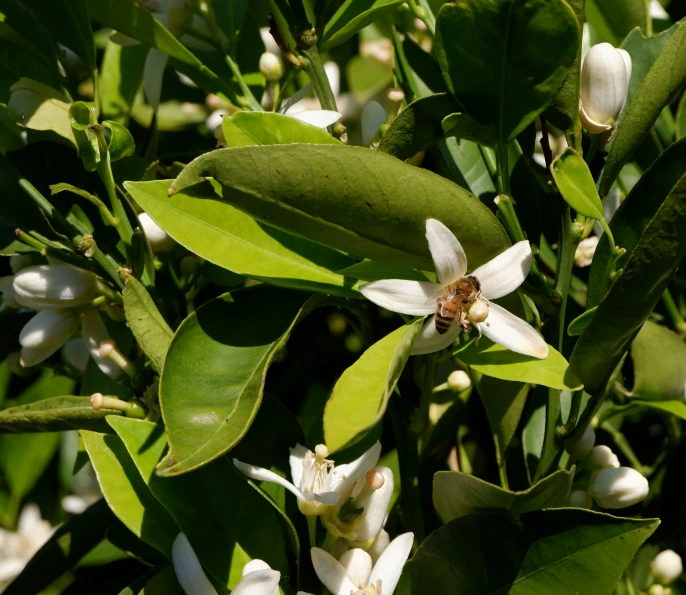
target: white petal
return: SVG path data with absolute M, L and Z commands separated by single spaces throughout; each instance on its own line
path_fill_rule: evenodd
M 340 90 L 340 68 L 336 62 L 332 61 L 328 61 L 324 64 L 324 68 L 334 97 L 338 97 Z
M 34 348 L 22 347 L 20 354 L 20 365 L 26 368 L 34 366 L 44 361 L 59 349 L 62 346 L 58 344 L 44 348 Z
M 377 537 L 371 547 L 367 550 L 372 558 L 373 562 L 376 563 L 381 555 L 383 553 L 390 543 L 390 536 L 386 530 L 382 529 L 379 533 Z
M 144 85 L 146 97 L 149 104 L 156 111 L 160 101 L 162 86 L 163 76 L 168 60 L 168 56 L 155 48 L 151 48 L 145 62 L 144 71 Z
M 294 114 L 287 114 L 288 110 L 301 100 L 307 96 L 311 92 L 313 87 L 311 82 L 309 83 L 294 93 L 285 103 L 278 112 L 281 114 L 292 115 Z
M 364 106 L 361 117 L 362 139 L 363 146 L 369 146 L 374 138 L 380 127 L 386 122 L 387 116 L 386 110 L 382 107 L 380 103 L 376 101 L 371 101 Z
M 305 110 L 290 115 L 291 117 L 311 125 L 324 129 L 338 121 L 342 116 L 342 114 L 338 112 L 327 110 Z
M 459 325 L 454 323 L 447 332 L 443 334 L 439 334 L 436 328 L 434 315 L 429 318 L 425 323 L 415 342 L 411 355 L 418 355 L 436 352 L 448 347 L 454 343 L 460 331 Z
M 179 583 L 187 595 L 217 595 L 216 591 L 206 576 L 192 547 L 184 533 L 179 533 L 174 542 L 172 548 L 172 557 L 174 570 Z
M 269 470 L 241 462 L 234 458 L 233 462 L 237 469 L 250 478 L 260 481 L 266 481 L 276 483 L 282 486 L 298 497 L 299 499 L 303 497 L 302 493 L 292 484 L 277 474 Z
M 261 570 L 271 570 L 271 567 L 264 561 L 260 559 L 253 559 L 244 565 L 242 572 L 242 577 L 244 577 L 249 573 Z
M 361 293 L 368 299 L 378 305 L 391 311 L 409 315 L 421 316 L 435 313 L 437 295 L 443 287 L 436 283 L 394 279 L 384 279 L 365 284 L 360 287 Z
M 354 548 L 344 553 L 339 560 L 340 564 L 345 568 L 348 575 L 354 584 L 366 584 L 372 569 L 372 560 L 370 555 L 364 550 L 360 548 Z
M 322 492 L 314 495 L 315 500 L 324 504 L 328 506 L 332 506 L 338 503 L 340 499 L 340 493 L 333 491 L 328 492 Z
M 91 356 L 96 362 L 101 371 L 112 378 L 117 378 L 122 372 L 121 368 L 113 361 L 105 357 L 101 356 L 99 351 L 101 343 L 109 338 L 108 331 L 97 310 L 89 310 L 83 315 L 82 324 L 82 335 Z
M 316 573 L 321 582 L 335 595 L 349 595 L 357 590 L 357 586 L 352 582 L 345 569 L 340 563 L 327 552 L 314 546 L 311 550 L 312 562 Z
M 383 595 L 392 595 L 396 587 L 403 569 L 404 565 L 408 558 L 412 547 L 414 537 L 413 533 L 405 533 L 392 541 L 382 554 L 372 570 L 368 584 L 374 584 L 375 581 L 381 580 L 382 584 L 382 591 Z
M 336 465 L 332 473 L 331 486 L 338 494 L 347 495 L 347 492 L 351 492 L 356 482 L 375 466 L 381 453 L 381 444 L 377 441 L 372 447 L 357 459 L 348 464 Z
M 507 295 L 517 289 L 526 279 L 532 264 L 532 252 L 528 241 L 520 241 L 509 248 L 488 262 L 473 271 L 472 275 L 479 280 L 483 294 L 489 301 Z
M 528 323 L 496 304 L 490 303 L 488 319 L 478 325 L 484 335 L 496 343 L 515 352 L 544 360 L 548 355 L 549 349 L 542 337 Z
M 252 571 L 245 575 L 232 591 L 232 595 L 273 595 L 275 589 L 278 594 L 278 585 L 280 578 L 280 572 L 269 569 Z
M 386 467 L 380 466 L 375 469 L 384 476 L 384 485 L 373 493 L 364 507 L 365 511 L 360 523 L 356 528 L 356 542 L 361 543 L 375 540 L 382 528 L 387 515 L 394 488 L 394 480 L 392 471 Z
M 19 342 L 24 347 L 35 349 L 40 349 L 63 345 L 73 334 L 79 326 L 79 318 L 66 310 L 42 310 L 32 317 L 22 329 L 19 336 Z
M 626 71 L 626 75 L 627 85 L 628 86 L 631 78 L 632 70 L 632 60 L 631 56 L 627 51 L 617 47 L 617 50 L 624 61 Z
M 426 237 L 440 283 L 445 286 L 451 284 L 464 275 L 467 270 L 467 257 L 460 243 L 451 231 L 440 221 L 429 218 L 426 222 Z
M 297 444 L 294 448 L 289 449 L 290 454 L 289 459 L 292 481 L 293 485 L 300 489 L 302 488 L 303 462 L 308 449 L 302 445 Z
M 33 532 L 38 531 L 42 522 L 40 510 L 37 504 L 33 503 L 29 503 L 24 506 L 19 517 L 17 527 L 17 532 L 27 537 L 31 536 Z

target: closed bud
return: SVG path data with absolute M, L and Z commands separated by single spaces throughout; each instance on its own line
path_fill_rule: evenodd
M 583 63 L 581 74 L 580 103 L 580 117 L 582 125 L 591 133 L 601 133 L 611 129 L 615 124 L 626 102 L 632 66 L 631 56 L 625 50 L 617 49 L 608 43 L 601 43 L 592 47 L 587 53 Z
M 58 308 L 67 308 L 82 305 L 94 299 L 96 294 L 96 276 L 91 272 L 64 264 L 51 264 L 29 267 L 22 270 L 14 277 L 13 287 L 17 301 L 26 307 L 35 309 Z
M 640 473 L 632 468 L 624 467 L 604 469 L 597 474 L 592 485 L 591 492 L 594 499 L 600 507 L 608 509 L 618 509 L 628 507 L 642 501 L 647 497 L 649 490 L 648 480 Z
M 653 560 L 650 565 L 653 575 L 657 581 L 663 585 L 668 585 L 680 577 L 683 572 L 683 565 L 681 557 L 671 549 L 660 552 Z
M 141 213 L 138 218 L 152 249 L 153 252 L 167 252 L 173 249 L 176 243 L 147 213 Z
M 73 334 L 78 327 L 79 321 L 78 317 L 64 310 L 42 310 L 32 318 L 22 329 L 19 336 L 19 341 L 22 347 L 33 349 L 43 349 L 54 347 L 53 352 L 63 345 Z
M 591 495 L 587 492 L 582 490 L 572 490 L 566 500 L 566 506 L 576 508 L 590 509 L 592 506 L 592 499 Z
M 451 391 L 456 393 L 461 392 L 467 389 L 471 386 L 471 380 L 469 376 L 465 371 L 461 370 L 454 370 L 449 376 L 447 382 L 448 386 Z
M 577 460 L 584 458 L 590 454 L 594 446 L 596 438 L 594 430 L 589 426 L 584 433 L 577 439 L 573 441 L 569 439 L 566 444 L 566 449 L 572 459 Z
M 100 354 L 100 345 L 109 338 L 108 331 L 97 310 L 89 310 L 84 314 L 82 322 L 82 331 L 83 339 L 90 354 L 96 362 L 100 370 L 112 378 L 118 377 L 121 373 L 121 369 L 116 363 Z
M 273 82 L 281 79 L 284 73 L 284 67 L 282 61 L 276 54 L 269 52 L 264 52 L 261 56 L 259 62 L 259 68 L 261 73 L 267 81 Z
M 604 469 L 621 467 L 618 458 L 607 445 L 600 445 L 594 447 L 585 462 L 592 471 L 599 471 Z

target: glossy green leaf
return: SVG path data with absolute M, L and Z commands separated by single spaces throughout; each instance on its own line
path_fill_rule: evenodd
M 480 374 L 472 368 L 472 373 L 478 393 L 484 406 L 492 433 L 496 442 L 497 456 L 504 462 L 505 453 L 514 437 L 529 394 L 530 388 L 528 384 L 503 380 Z
M 273 568 L 280 571 L 286 582 L 289 573 L 286 529 L 273 505 L 256 491 L 226 458 L 222 458 L 201 469 L 186 475 L 161 478 L 154 473 L 155 466 L 159 460 L 165 447 L 165 436 L 160 425 L 149 422 L 110 417 L 111 425 L 124 443 L 142 478 L 157 499 L 166 509 L 189 539 L 202 564 L 219 583 L 233 588 L 240 578 L 240 574 L 230 573 L 230 561 L 239 554 L 264 560 Z
M 312 306 L 305 293 L 265 286 L 258 286 L 234 293 L 233 299 L 228 293 L 205 304 L 185 320 L 177 331 L 168 352 L 161 380 L 160 401 L 170 443 L 170 451 L 160 465 L 158 473 L 164 476 L 180 474 L 196 468 L 227 452 L 240 441 L 249 428 L 261 403 L 265 376 L 270 363 L 288 338 L 294 325 Z
M 171 547 L 179 531 L 178 526 L 152 494 L 139 472 L 122 441 L 118 436 L 87 431 L 80 431 L 105 499 L 112 510 L 126 527 L 146 543 L 154 547 L 171 560 Z
M 127 182 L 124 186 L 140 206 L 168 233 L 180 244 L 209 261 L 239 274 L 273 284 L 310 290 L 350 297 L 360 296 L 353 288 L 354 280 L 336 272 L 355 263 L 353 259 L 319 244 L 288 234 L 257 221 L 221 200 L 213 191 L 205 197 L 192 192 L 180 192 L 167 196 L 171 181 Z
M 400 4 L 404 0 L 345 0 L 326 24 L 320 43 L 321 50 L 329 49 L 344 42 L 356 33 Z
M 122 415 L 120 411 L 104 409 L 97 411 L 93 410 L 89 397 L 69 396 L 58 396 L 24 405 L 20 405 L 0 411 L 0 433 L 56 432 L 77 429 L 84 429 L 98 431 L 108 431 L 108 426 L 105 420 L 105 415 Z
M 519 492 L 509 491 L 468 474 L 454 471 L 440 471 L 433 476 L 433 500 L 435 508 L 443 523 L 470 515 L 499 510 L 509 511 L 515 519 L 524 513 L 547 508 L 558 508 L 563 506 L 571 488 L 574 474 L 566 470 L 560 470 L 543 479 L 527 490 Z
M 482 374 L 499 379 L 537 384 L 561 390 L 575 390 L 582 387 L 579 378 L 572 373 L 566 360 L 560 353 L 549 345 L 549 356 L 543 360 L 515 353 L 482 337 L 478 345 L 471 343 L 457 351 L 455 355 L 463 362 Z
M 122 124 L 127 124 L 136 95 L 142 83 L 145 60 L 150 48 L 143 44 L 131 46 L 122 46 L 108 40 L 105 49 L 101 66 L 100 78 L 101 96 L 101 109 L 102 117 L 116 121 Z
M 457 180 L 460 175 L 471 192 L 487 204 L 492 201 L 497 194 L 495 185 L 487 164 L 489 157 L 488 152 L 493 152 L 490 148 L 481 146 L 474 142 L 463 139 L 459 140 L 451 137 L 439 142 L 439 149 L 450 171 L 457 170 L 453 175 Z
M 222 120 L 222 129 L 226 145 L 230 147 L 238 147 L 256 145 L 288 144 L 295 143 L 330 144 L 341 145 L 340 141 L 332 137 L 327 131 L 285 115 L 267 112 L 252 112 L 240 111 L 231 116 L 225 116 Z
M 369 260 L 364 260 L 338 271 L 338 273 L 368 282 L 383 279 L 404 279 L 420 281 L 430 281 L 422 271 L 401 265 L 377 261 Z
M 679 103 L 675 118 L 676 122 L 676 135 L 677 139 L 680 139 L 686 137 L 686 91 L 685 91 Z
M 567 329 L 568 336 L 577 336 L 581 334 L 585 329 L 588 324 L 594 315 L 596 310 L 595 308 L 591 308 L 570 322 Z
M 393 82 L 393 72 L 390 65 L 381 62 L 376 58 L 370 55 L 365 56 L 357 55 L 352 57 L 346 66 L 345 72 L 349 88 L 352 93 L 355 100 L 363 104 L 368 102 L 392 86 Z
M 108 141 L 108 149 L 110 156 L 111 162 L 133 155 L 135 151 L 135 142 L 129 130 L 121 124 L 114 121 L 103 121 L 102 125 L 109 129 L 110 133 Z
M 424 320 L 419 319 L 413 323 L 400 327 L 367 349 L 353 365 L 346 369 L 336 383 L 325 409 L 323 422 L 325 442 L 331 452 L 338 451 L 357 442 L 382 419 L 388 402 L 408 359 Z
M 631 399 L 627 404 L 619 406 L 614 406 L 607 409 L 603 412 L 602 419 L 604 421 L 616 415 L 623 414 L 625 415 L 640 412 L 649 411 L 669 414 L 686 421 L 686 405 L 684 402 L 675 400 L 659 401 L 648 401 L 637 399 Z
M 445 136 L 450 137 L 455 137 L 472 141 L 482 145 L 491 146 L 495 146 L 497 142 L 496 138 L 489 129 L 481 125 L 464 113 L 455 113 L 446 117 L 442 122 L 442 126 Z
M 204 64 L 142 6 L 132 0 L 87 0 L 90 15 L 93 20 L 155 48 L 170 56 L 172 63 L 177 70 L 188 76 L 199 86 L 207 92 L 217 92 L 235 94 L 235 90 L 230 85 Z
M 95 104 L 90 102 L 79 101 L 71 104 L 69 108 L 69 115 L 70 121 L 77 147 L 78 155 L 87 171 L 95 171 L 100 163 L 101 157 L 99 144 L 95 133 L 89 128 L 98 124 L 97 115 Z
M 408 35 L 402 33 L 395 27 L 393 33 L 393 43 L 396 63 L 395 72 L 408 97 L 423 97 L 437 93 L 442 93 L 448 90 L 439 65 L 432 55 L 426 52 Z
M 686 383 L 686 346 L 682 338 L 673 331 L 648 320 L 631 344 L 631 355 L 634 366 L 634 383 L 632 391 L 633 398 L 645 400 L 683 400 Z
M 658 116 L 686 81 L 686 22 L 683 22 L 673 34 L 646 75 L 620 121 L 610 147 L 609 154 L 599 185 L 600 196 L 606 196 L 624 165 L 630 160 L 636 150 L 649 133 Z
M 425 220 L 430 217 L 439 219 L 453 231 L 466 251 L 470 267 L 477 267 L 504 250 L 509 243 L 503 228 L 492 213 L 467 191 L 430 172 L 413 167 L 385 154 L 359 147 L 318 145 L 290 145 L 220 149 L 204 155 L 189 164 L 171 186 L 175 192 L 197 184 L 203 178 L 212 177 L 222 185 L 224 201 L 269 224 L 343 251 L 374 259 L 429 269 L 433 268 L 425 236 Z M 208 190 L 203 190 L 203 196 L 208 197 Z
M 57 528 L 50 538 L 27 563 L 22 571 L 4 591 L 4 595 L 24 595 L 28 593 L 46 593 L 45 589 L 66 572 L 74 568 L 81 559 L 104 539 L 109 528 L 119 523 L 104 499 L 100 499 L 79 515 L 75 516 Z
M 480 0 L 476 2 L 462 2 L 444 5 L 438 14 L 436 32 L 436 47 L 439 61 L 449 88 L 469 116 L 491 130 L 500 143 L 514 138 L 530 124 L 550 103 L 566 79 L 568 70 L 574 64 L 580 40 L 579 24 L 573 11 L 564 0 Z
M 681 160 L 676 167 L 671 160 L 681 154 L 686 147 L 686 141 L 682 140 L 669 147 L 637 184 L 612 219 L 617 228 L 626 230 L 625 240 L 621 240 L 619 234 L 615 235 L 616 241 L 630 252 L 606 294 L 599 301 L 596 313 L 580 337 L 570 358 L 570 367 L 583 381 L 587 392 L 594 394 L 603 389 L 634 338 L 659 300 L 670 279 L 686 253 L 686 174 Z M 644 182 L 653 181 L 653 186 L 645 186 L 646 192 L 639 195 L 637 191 Z M 632 246 L 630 239 L 640 235 Z M 608 278 L 602 272 L 602 279 Z
M 429 593 L 433 595 L 519 595 L 544 594 L 567 595 L 611 593 L 638 549 L 657 527 L 659 519 L 633 520 L 578 509 L 563 509 L 523 513 L 516 523 L 508 513 L 482 514 L 456 519 L 433 532 L 422 544 L 406 567 L 395 595 L 417 595 Z
M 638 243 L 643 232 L 667 201 L 674 200 L 685 183 L 683 165 L 686 161 L 686 141 L 682 139 L 670 146 L 638 180 L 611 220 L 610 225 L 616 244 L 631 253 Z M 609 284 L 610 245 L 606 237 L 602 236 L 596 249 L 589 276 L 587 307 L 591 308 L 599 303 L 606 291 Z M 618 262 L 620 268 L 626 263 L 629 255 L 625 255 Z
M 664 48 L 667 43 L 682 23 L 676 23 L 668 29 L 652 36 L 646 37 L 641 29 L 637 28 L 633 29 L 622 42 L 620 47 L 628 52 L 632 59 L 632 69 L 627 98 L 627 105 L 629 105 L 641 84 Z
M 585 12 L 587 20 L 602 41 L 608 42 L 615 46 L 619 46 L 624 37 L 637 27 L 646 28 L 647 6 L 643 0 L 585 0 Z
M 53 131 L 75 145 L 76 143 L 68 115 L 70 104 L 68 98 L 44 84 L 28 78 L 22 78 L 10 88 L 11 95 L 8 103 L 9 115 L 15 121 L 26 127 L 34 130 Z
M 24 5 L 36 15 L 52 36 L 57 41 L 73 51 L 83 60 L 91 71 L 96 70 L 96 53 L 91 24 L 86 0 L 51 0 L 47 2 L 43 0 L 23 0 Z
M 553 160 L 550 169 L 562 197 L 573 209 L 584 216 L 599 220 L 603 218 L 603 206 L 596 188 L 595 182 L 588 166 L 581 155 L 569 146 L 564 152 Z
M 152 365 L 158 372 L 162 371 L 165 358 L 174 333 L 158 310 L 156 305 L 143 285 L 133 277 L 128 277 L 123 294 L 123 305 L 127 323 L 138 343 L 150 360 Z

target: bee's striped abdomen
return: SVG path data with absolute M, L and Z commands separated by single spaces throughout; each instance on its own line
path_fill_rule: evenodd
M 436 311 L 435 324 L 438 334 L 444 334 L 449 330 L 458 314 L 459 305 L 454 299 L 446 299 L 439 301 L 438 306 Z

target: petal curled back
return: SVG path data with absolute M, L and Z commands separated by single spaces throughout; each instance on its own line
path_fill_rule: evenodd
M 248 477 L 260 481 L 267 481 L 279 484 L 280 485 L 291 492 L 299 499 L 303 498 L 301 491 L 288 481 L 272 471 L 259 467 L 244 463 L 233 458 L 233 463 L 238 470 Z
M 312 562 L 316 573 L 320 581 L 335 595 L 348 595 L 357 591 L 358 586 L 354 584 L 348 575 L 346 569 L 332 556 L 327 552 L 314 546 L 311 550 Z
M 532 264 L 532 252 L 528 241 L 520 241 L 509 248 L 485 264 L 472 271 L 472 275 L 479 280 L 483 295 L 490 300 L 505 296 L 517 289 L 526 279 Z
M 339 494 L 346 494 L 346 492 L 351 491 L 358 479 L 362 477 L 370 470 L 376 466 L 381 452 L 381 444 L 377 441 L 372 447 L 357 459 L 347 464 L 336 465 L 332 471 L 331 488 Z
M 428 315 L 435 311 L 437 294 L 441 291 L 442 286 L 436 283 L 394 279 L 388 279 L 371 282 L 361 286 L 360 291 L 366 298 L 385 309 L 403 314 L 418 316 Z
M 302 490 L 303 462 L 308 451 L 307 448 L 300 444 L 295 444 L 297 445 L 289 450 L 289 461 L 291 472 L 291 476 L 293 485 Z
M 185 592 L 195 595 L 217 595 L 216 591 L 206 576 L 198 559 L 192 547 L 184 533 L 179 533 L 174 542 L 172 548 L 172 553 L 173 567 L 179 583 Z
M 440 283 L 445 286 L 453 283 L 459 278 L 464 276 L 467 270 L 467 257 L 460 243 L 452 232 L 440 221 L 429 218 L 426 222 L 426 237 Z
M 342 114 L 338 112 L 329 110 L 305 110 L 288 115 L 294 118 L 308 124 L 324 129 L 341 119 Z
M 372 569 L 369 579 L 368 584 L 374 584 L 377 580 L 381 580 L 382 590 L 384 595 L 392 595 L 397 585 L 403 569 L 404 565 L 408 558 L 413 544 L 414 535 L 410 532 L 399 536 L 390 543 Z
M 548 355 L 549 349 L 543 338 L 528 323 L 496 304 L 492 303 L 489 306 L 489 314 L 486 321 L 477 324 L 483 334 L 494 342 L 514 352 L 544 360 Z
M 273 595 L 274 591 L 278 593 L 278 585 L 280 578 L 280 572 L 270 569 L 264 569 L 262 570 L 257 570 L 247 573 L 236 586 L 232 592 L 232 595 Z
M 439 334 L 436 328 L 434 315 L 429 318 L 424 324 L 415 342 L 411 355 L 418 355 L 436 352 L 448 347 L 454 343 L 460 331 L 458 323 L 454 323 L 447 332 L 443 334 Z

